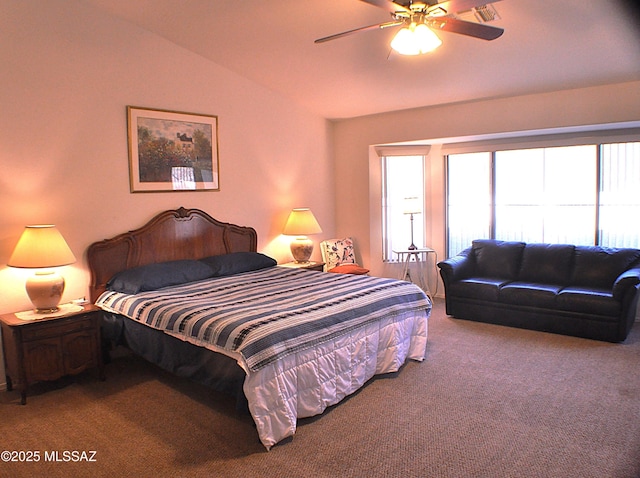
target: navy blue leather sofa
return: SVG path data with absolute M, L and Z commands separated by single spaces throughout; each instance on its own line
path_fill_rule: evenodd
M 475 240 L 470 248 L 438 264 L 445 289 L 447 314 L 454 317 L 612 342 L 620 342 L 625 340 L 634 322 L 640 291 L 640 250 L 553 244 L 541 244 L 488 240 Z

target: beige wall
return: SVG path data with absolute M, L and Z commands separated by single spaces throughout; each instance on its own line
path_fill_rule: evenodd
M 640 82 L 620 84 L 508 98 L 503 98 L 387 113 L 337 122 L 334 128 L 334 139 L 336 174 L 336 228 L 338 235 L 352 235 L 358 246 L 364 263 L 374 274 L 392 276 L 398 274 L 398 269 L 383 265 L 381 258 L 380 225 L 379 159 L 372 146 L 376 145 L 423 140 L 423 144 L 437 144 L 441 138 L 477 138 L 498 133 L 515 132 L 636 121 L 640 120 Z M 445 245 L 444 162 L 439 147 L 432 146 L 427 159 L 427 245 L 437 250 L 439 259 L 444 258 Z M 432 289 L 436 271 L 431 271 Z
M 296 107 L 283 98 L 150 33 L 100 13 L 79 0 L 38 1 L 0 0 L 0 98 L 0 313 L 26 309 L 31 306 L 23 287 L 26 271 L 4 267 L 26 223 L 56 223 L 79 261 L 61 270 L 68 284 L 62 301 L 86 296 L 88 279 L 85 253 L 90 243 L 139 226 L 160 211 L 181 206 L 203 209 L 219 220 L 253 226 L 258 230 L 259 249 L 283 261 L 291 260 L 287 240 L 279 235 L 291 207 L 311 206 L 326 234 L 333 235 L 334 197 L 330 122 Z M 220 192 L 129 193 L 126 121 L 126 105 L 131 105 L 215 115 L 219 116 Z

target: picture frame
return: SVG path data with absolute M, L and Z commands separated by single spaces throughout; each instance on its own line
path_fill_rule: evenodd
M 211 191 L 220 191 L 219 178 L 218 116 L 130 106 L 127 106 L 127 119 L 130 183 L 131 193 L 144 192 Z

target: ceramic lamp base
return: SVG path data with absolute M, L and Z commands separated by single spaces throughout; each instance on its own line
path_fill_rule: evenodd
M 291 252 L 294 259 L 297 263 L 308 263 L 310 258 L 313 251 L 313 242 L 306 237 L 298 237 L 290 243 L 290 248 Z
M 36 309 L 36 313 L 49 313 L 57 311 L 65 286 L 64 278 L 56 272 L 52 271 L 38 272 L 27 280 L 26 285 L 26 290 L 29 297 Z

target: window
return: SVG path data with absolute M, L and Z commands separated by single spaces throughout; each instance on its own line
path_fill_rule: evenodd
M 448 233 L 448 250 L 459 252 L 465 249 L 473 239 L 491 237 L 492 211 L 492 153 L 479 153 L 448 155 L 448 194 L 447 211 Z
M 601 174 L 599 208 L 599 221 L 598 240 L 600 244 L 612 247 L 640 247 L 640 142 L 626 143 L 605 144 L 601 145 Z
M 393 250 L 406 250 L 412 243 L 412 229 L 413 231 L 413 243 L 419 247 L 424 247 L 424 183 L 424 156 L 418 155 L 411 156 L 385 156 L 381 157 L 382 165 L 382 220 L 383 260 L 386 262 L 398 260 Z
M 640 143 L 618 143 L 611 144 L 568 146 L 447 155 L 447 173 L 448 183 L 447 216 L 448 225 L 447 240 L 448 256 L 455 255 L 470 245 L 472 240 L 478 238 L 490 238 L 528 242 L 567 243 L 586 245 L 595 244 L 612 247 L 640 247 L 640 224 L 631 218 L 640 217 Z
M 568 147 L 504 151 L 495 152 L 495 238 L 527 242 L 593 244 L 596 227 L 595 207 L 597 191 L 597 150 L 595 146 L 574 146 Z

